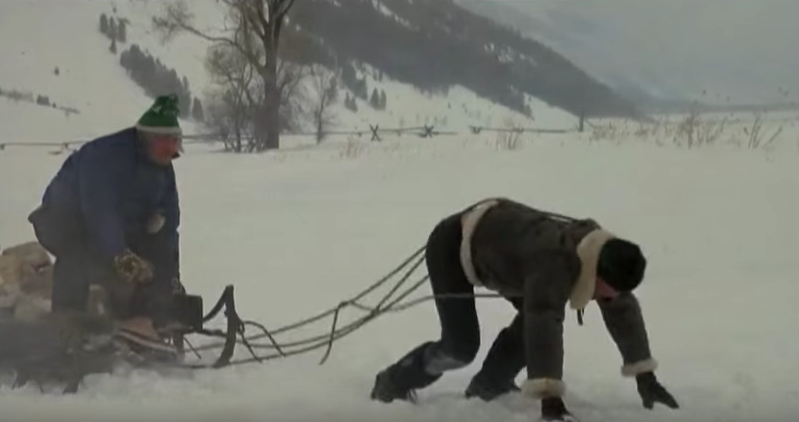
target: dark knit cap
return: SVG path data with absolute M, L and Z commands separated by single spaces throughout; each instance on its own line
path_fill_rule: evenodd
M 597 275 L 603 279 L 610 287 L 620 292 L 628 292 L 634 290 L 642 282 L 647 262 L 641 251 L 640 247 L 632 242 L 621 239 L 610 239 L 602 248 L 600 252 L 597 270 Z

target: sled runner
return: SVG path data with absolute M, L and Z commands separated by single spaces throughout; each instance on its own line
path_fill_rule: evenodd
M 203 314 L 202 297 L 188 294 L 176 295 L 174 299 L 176 304 L 175 324 L 158 333 L 165 342 L 158 343 L 139 333 L 114 324 L 106 318 L 84 313 L 62 314 L 49 314 L 35 320 L 20 320 L 7 315 L 0 317 L 0 372 L 15 374 L 14 389 L 35 381 L 40 387 L 44 384 L 54 382 L 65 384 L 64 393 L 76 392 L 81 381 L 87 375 L 99 373 L 111 373 L 115 368 L 125 365 L 129 367 L 144 369 L 164 369 L 184 367 L 186 337 L 193 335 L 223 339 L 222 343 L 212 349 L 219 352 L 211 363 L 192 363 L 191 368 L 218 368 L 227 365 L 233 356 L 238 336 L 244 333 L 242 322 L 236 311 L 232 286 L 227 286 L 214 307 L 207 314 Z M 204 326 L 224 312 L 226 322 L 225 329 L 209 329 Z M 199 359 L 204 357 L 197 352 Z

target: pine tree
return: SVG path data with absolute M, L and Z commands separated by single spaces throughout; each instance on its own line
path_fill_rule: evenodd
M 369 102 L 372 107 L 372 108 L 380 110 L 380 95 L 377 90 L 378 89 L 374 88 L 371 96 Z
M 379 102 L 381 111 L 382 110 L 386 110 L 387 106 L 387 99 L 385 91 L 381 89 L 380 93 L 380 97 Z
M 100 32 L 107 35 L 109 30 L 109 26 L 108 19 L 105 13 L 102 13 L 100 17 L 100 21 L 99 28 Z
M 193 103 L 192 112 L 192 116 L 195 120 L 200 122 L 204 121 L 204 111 L 202 105 L 202 104 L 199 99 L 200 98 L 195 97 Z
M 124 20 L 120 20 L 118 25 L 117 28 L 116 36 L 118 40 L 119 41 L 123 43 L 127 42 L 126 41 L 126 23 Z
M 111 46 L 110 44 L 109 50 L 111 53 L 116 54 L 117 52 L 116 39 L 112 39 Z
M 117 25 L 115 20 L 112 16 L 111 18 L 109 18 L 108 26 L 108 30 L 106 33 L 107 37 L 108 35 L 113 41 L 116 37 L 117 29 Z

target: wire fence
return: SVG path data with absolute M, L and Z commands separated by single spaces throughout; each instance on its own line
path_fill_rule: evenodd
M 321 135 L 326 138 L 333 136 L 354 136 L 359 137 L 370 136 L 370 141 L 379 142 L 387 135 L 400 136 L 407 135 L 422 138 L 432 138 L 440 136 L 454 136 L 466 134 L 476 135 L 489 132 L 522 134 L 527 133 L 550 134 L 561 134 L 581 132 L 581 128 L 564 129 L 560 128 L 501 127 L 494 127 L 470 125 L 466 131 L 448 130 L 438 130 L 435 125 L 426 125 L 414 127 L 392 128 L 384 128 L 377 124 L 370 124 L 368 129 L 340 131 L 308 132 L 286 132 L 281 136 L 304 137 L 317 138 Z M 56 148 L 50 152 L 55 154 L 71 151 L 90 141 L 86 140 L 51 141 L 0 141 L 0 152 L 6 151 L 10 148 Z M 201 133 L 183 135 L 183 145 L 202 144 L 231 143 L 237 141 L 221 134 L 211 133 Z M 252 140 L 248 137 L 242 137 L 241 142 L 246 143 Z

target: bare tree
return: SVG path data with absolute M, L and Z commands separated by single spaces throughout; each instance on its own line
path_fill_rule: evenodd
M 316 140 L 318 144 L 323 140 L 330 127 L 336 124 L 337 117 L 332 106 L 337 100 L 338 93 L 337 86 L 337 81 L 340 75 L 338 71 L 332 72 L 321 66 L 311 66 L 309 71 L 313 88 L 316 95 L 313 102 L 312 109 L 312 114 L 316 135 Z
M 308 94 L 303 82 L 309 77 L 309 67 L 286 62 L 281 60 L 278 67 L 278 91 L 280 95 L 280 119 L 283 127 L 293 131 L 297 131 L 301 129 L 301 118 L 308 113 L 305 108 L 309 101 Z
M 216 46 L 225 45 L 239 53 L 259 77 L 261 92 L 253 93 L 258 99 L 253 122 L 253 130 L 257 151 L 279 148 L 281 124 L 280 110 L 282 94 L 280 90 L 278 56 L 281 35 L 286 15 L 294 4 L 296 0 L 218 0 L 227 10 L 222 34 L 218 35 L 208 30 L 202 30 L 194 24 L 194 17 L 183 0 L 178 1 L 167 5 L 162 16 L 153 17 L 153 23 L 156 31 L 160 33 L 163 41 L 167 42 L 179 33 L 187 33 L 211 42 Z
M 206 101 L 209 117 L 206 124 L 222 138 L 228 150 L 232 150 L 236 152 L 253 151 L 256 147 L 252 128 L 253 116 L 259 104 L 256 86 L 257 77 L 252 66 L 248 64 L 245 58 L 229 45 L 220 44 L 210 48 L 206 58 L 205 67 L 210 76 L 213 87 Z M 247 141 L 246 149 L 243 141 Z

